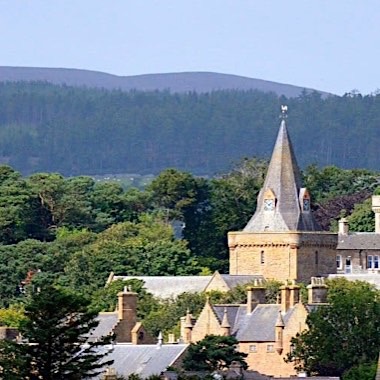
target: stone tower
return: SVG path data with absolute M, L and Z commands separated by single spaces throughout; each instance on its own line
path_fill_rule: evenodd
M 312 276 L 325 276 L 331 273 L 336 273 L 336 254 L 337 234 L 322 231 L 314 219 L 311 210 L 311 198 L 307 189 L 303 187 L 301 174 L 296 161 L 286 124 L 286 116 L 283 110 L 280 127 L 264 184 L 258 196 L 256 211 L 242 232 L 229 232 L 228 239 L 230 254 L 230 275 L 242 275 L 255 274 L 262 275 L 267 279 L 308 281 Z

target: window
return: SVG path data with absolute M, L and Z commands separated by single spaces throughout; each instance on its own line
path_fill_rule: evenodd
M 342 256 L 340 255 L 336 255 L 336 261 L 337 269 L 342 269 Z
M 270 353 L 274 352 L 274 345 L 272 344 L 268 344 L 267 347 L 267 352 Z
M 261 251 L 260 256 L 260 261 L 262 265 L 263 263 L 264 265 L 265 261 L 264 251 Z
M 257 352 L 257 347 L 254 343 L 254 345 L 250 345 L 249 347 L 249 351 L 252 352 Z
M 379 257 L 378 255 L 372 256 L 374 255 L 368 255 L 367 260 L 367 268 L 370 269 L 379 269 Z
M 319 258 L 318 255 L 318 251 L 316 251 L 315 254 L 315 264 L 318 265 Z
M 310 199 L 308 198 L 304 198 L 303 201 L 303 211 L 310 211 Z

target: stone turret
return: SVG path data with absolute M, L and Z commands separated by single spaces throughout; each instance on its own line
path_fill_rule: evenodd
M 263 187 L 259 194 L 257 202 L 257 208 L 255 213 L 244 229 L 245 232 L 294 231 L 320 231 L 321 229 L 314 219 L 310 209 L 310 195 L 306 188 L 302 186 L 301 174 L 294 154 L 292 144 L 287 129 L 285 120 L 285 116 L 283 116 L 270 163 Z
M 188 308 L 186 315 L 183 328 L 184 330 L 184 342 L 186 343 L 190 343 L 192 338 L 192 334 L 193 326 L 192 317 Z
M 228 320 L 227 309 L 225 306 L 224 310 L 223 319 L 221 324 L 222 334 L 224 336 L 230 336 L 231 330 L 231 326 Z
M 311 197 L 309 191 L 302 185 L 302 177 L 295 156 L 287 128 L 286 117 L 287 106 L 283 106 L 280 126 L 270 162 L 263 186 L 258 196 L 256 211 L 242 231 L 229 231 L 228 236 L 228 243 L 230 254 L 230 265 L 229 274 L 234 275 L 257 275 L 281 281 L 294 280 L 305 282 L 313 276 L 325 276 L 336 273 L 336 253 L 337 237 L 335 233 L 323 231 L 315 220 L 311 211 Z
M 283 320 L 281 311 L 280 309 L 278 316 L 275 327 L 275 348 L 278 353 L 281 354 L 283 350 L 283 332 L 285 325 L 284 321 Z

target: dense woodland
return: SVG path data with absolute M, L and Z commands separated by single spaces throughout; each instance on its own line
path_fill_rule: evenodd
M 289 105 L 289 128 L 301 168 L 314 163 L 320 166 L 335 165 L 344 168 L 365 168 L 378 171 L 380 167 L 379 143 L 380 106 L 380 94 L 364 96 L 354 93 L 323 98 L 318 93 L 304 94 L 296 98 L 279 97 L 274 94 L 255 91 L 219 91 L 202 94 L 193 93 L 175 94 L 164 92 L 112 91 L 52 85 L 40 83 L 0 83 L 0 162 L 10 165 L 24 174 L 39 172 L 59 172 L 66 175 L 117 173 L 158 173 L 169 166 L 195 174 L 210 175 L 223 173 L 244 156 L 269 157 L 278 128 L 279 104 Z
M 288 99 L 253 91 L 245 92 L 223 91 L 206 94 L 171 94 L 167 92 L 106 91 L 55 86 L 44 83 L 2 83 L 0 87 L 0 158 L 6 164 L 0 167 L 0 324 L 16 326 L 22 321 L 25 300 L 38 289 L 52 286 L 86 297 L 94 312 L 115 309 L 116 293 L 126 285 L 119 280 L 105 288 L 106 281 L 111 271 L 118 275 L 198 275 L 228 271 L 227 231 L 242 229 L 255 210 L 257 196 L 265 177 L 268 162 L 264 159 L 243 157 L 269 157 L 278 128 L 278 105 L 286 103 L 289 107 L 289 129 L 303 173 L 305 183 L 312 195 L 314 215 L 325 230 L 336 230 L 339 217 L 347 216 L 352 229 L 359 231 L 374 231 L 374 222 L 369 197 L 379 191 L 380 183 L 377 122 L 380 118 L 380 94 L 362 97 L 359 93 L 323 99 L 316 93 Z M 190 308 L 195 316 L 205 302 L 205 294 L 184 294 L 173 300 L 160 301 L 147 293 L 140 281 L 132 281 L 131 285 L 139 294 L 139 316 L 152 334 L 177 330 L 178 319 Z M 88 176 L 73 176 L 79 174 L 125 173 L 157 173 L 156 178 L 143 189 L 125 188 L 117 182 L 99 182 Z M 212 300 L 220 302 L 244 302 L 244 288 L 237 288 L 227 294 L 212 294 Z M 274 299 L 278 284 L 272 284 L 267 297 Z M 181 231 L 174 231 L 173 224 L 182 225 Z M 368 169 L 347 169 L 360 166 Z
M 37 173 L 25 178 L 9 166 L 0 166 L 0 301 L 3 306 L 8 306 L 23 299 L 23 295 L 47 283 L 73 290 L 93 299 L 99 309 L 113 309 L 117 288 L 111 288 L 111 300 L 104 295 L 104 285 L 111 271 L 119 275 L 178 275 L 209 274 L 216 269 L 224 273 L 228 268 L 227 231 L 242 229 L 255 210 L 257 194 L 263 183 L 268 162 L 254 158 L 242 160 L 229 172 L 217 178 L 206 179 L 173 169 L 164 170 L 143 190 L 132 188 L 125 190 L 117 182 L 96 182 L 90 177 L 83 176 L 67 178 L 55 173 Z M 374 231 L 374 219 L 368 197 L 377 190 L 379 183 L 379 173 L 363 170 L 346 170 L 335 167 L 318 168 L 311 165 L 304 173 L 304 179 L 313 196 L 315 207 L 315 215 L 325 229 L 334 229 L 339 218 L 344 215 L 348 216 L 352 229 L 364 231 Z M 172 225 L 175 221 L 183 224 L 180 236 L 175 236 Z

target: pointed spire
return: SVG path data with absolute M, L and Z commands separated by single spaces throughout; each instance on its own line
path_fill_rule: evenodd
M 186 317 L 184 327 L 187 328 L 193 328 L 192 320 L 191 315 L 189 309 L 187 309 Z
M 287 106 L 282 106 L 281 122 L 265 181 L 257 200 L 257 208 L 255 213 L 244 229 L 244 231 L 251 232 L 257 232 L 272 231 L 276 232 L 287 231 L 311 231 L 320 230 L 309 211 L 303 212 L 301 194 L 308 194 L 302 187 L 301 175 L 286 126 Z
M 223 328 L 229 328 L 231 327 L 228 320 L 227 312 L 227 308 L 225 306 L 224 311 L 223 317 L 222 321 L 221 326 Z
M 161 331 L 160 331 L 158 336 L 157 339 L 157 348 L 160 348 L 162 346 L 163 342 L 163 335 Z
M 285 324 L 283 319 L 281 310 L 279 310 L 279 312 L 275 326 L 276 327 L 285 327 Z

